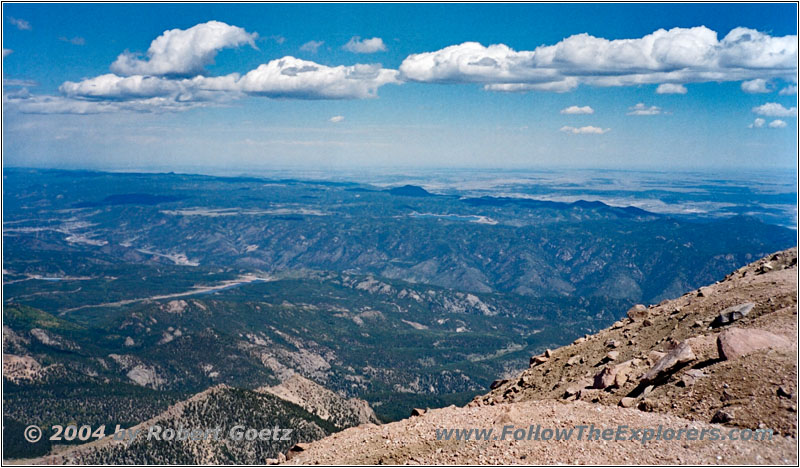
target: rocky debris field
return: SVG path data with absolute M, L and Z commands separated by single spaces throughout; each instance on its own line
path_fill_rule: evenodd
M 698 430 L 718 428 L 725 431 L 721 426 L 691 421 L 671 415 L 644 412 L 634 409 L 617 408 L 583 402 L 539 401 L 530 400 L 519 403 L 504 403 L 493 406 L 464 408 L 451 407 L 428 411 L 424 415 L 381 426 L 364 425 L 346 430 L 305 446 L 303 451 L 291 455 L 288 464 L 323 464 L 327 465 L 358 464 L 437 464 L 460 465 L 485 464 L 637 464 L 796 464 L 794 439 L 776 436 L 770 441 L 728 442 L 714 441 L 651 441 L 644 444 L 639 440 L 615 441 L 589 440 L 530 440 L 446 441 L 436 440 L 436 429 L 467 428 L 492 428 L 494 434 L 501 434 L 504 426 L 527 429 L 531 424 L 554 428 L 564 428 L 593 424 L 597 427 L 612 428 L 622 425 L 638 428 L 665 426 L 676 429 L 693 428 Z
M 666 413 L 701 422 L 719 422 L 745 428 L 767 427 L 781 434 L 797 437 L 797 250 L 791 249 L 773 255 L 735 271 L 720 282 L 654 306 L 631 308 L 627 317 L 595 335 L 580 338 L 572 344 L 531 358 L 531 367 L 515 379 L 499 384 L 489 394 L 475 398 L 472 405 L 544 399 L 579 400 L 615 406 L 635 407 L 642 411 Z
M 417 416 L 383 426 L 361 425 L 290 452 L 290 464 L 465 464 L 504 463 L 654 464 L 797 464 L 797 248 L 793 248 L 767 257 L 730 273 L 724 280 L 657 305 L 632 307 L 627 317 L 596 334 L 579 338 L 572 344 L 531 357 L 530 367 L 516 378 L 494 381 L 490 393 L 477 397 L 465 408 L 450 407 L 431 411 L 417 411 Z M 642 445 L 641 441 L 452 441 L 436 440 L 436 429 L 494 428 L 496 435 L 508 424 L 526 428 L 533 423 L 560 429 L 589 423 L 608 428 L 623 424 L 630 427 L 717 428 L 721 431 L 771 429 L 775 432 L 771 441 L 652 441 Z

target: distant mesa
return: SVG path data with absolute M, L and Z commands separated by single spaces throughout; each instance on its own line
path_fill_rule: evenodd
M 393 195 L 400 196 L 425 197 L 435 196 L 421 187 L 412 185 L 405 185 L 400 187 L 395 187 L 388 190 L 389 193 Z

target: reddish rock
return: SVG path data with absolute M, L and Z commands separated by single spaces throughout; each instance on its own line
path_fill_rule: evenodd
M 721 332 L 717 339 L 717 345 L 720 358 L 727 360 L 732 360 L 762 349 L 775 348 L 792 348 L 792 343 L 787 338 L 763 330 L 755 329 L 746 329 L 732 328 Z

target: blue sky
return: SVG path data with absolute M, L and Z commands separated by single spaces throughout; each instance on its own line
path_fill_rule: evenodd
M 329 5 L 3 4 L 3 152 L 5 165 L 76 168 L 181 170 L 218 167 L 263 170 L 275 167 L 349 168 L 363 166 L 439 167 L 584 167 L 690 169 L 707 167 L 792 169 L 796 166 L 797 102 L 796 6 L 792 4 L 624 5 L 620 4 L 470 5 L 379 4 Z

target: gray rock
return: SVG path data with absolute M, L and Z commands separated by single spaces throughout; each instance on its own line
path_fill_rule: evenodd
M 657 361 L 649 371 L 642 376 L 641 381 L 644 383 L 651 383 L 669 375 L 683 365 L 697 359 L 689 343 L 685 341 L 679 344 L 667 354 Z
M 748 315 L 754 308 L 755 304 L 751 302 L 747 302 L 724 309 L 714 320 L 710 325 L 715 328 L 732 323 Z
M 627 315 L 631 320 L 635 321 L 642 320 L 648 316 L 648 311 L 647 307 L 642 304 L 636 304 L 627 311 Z

